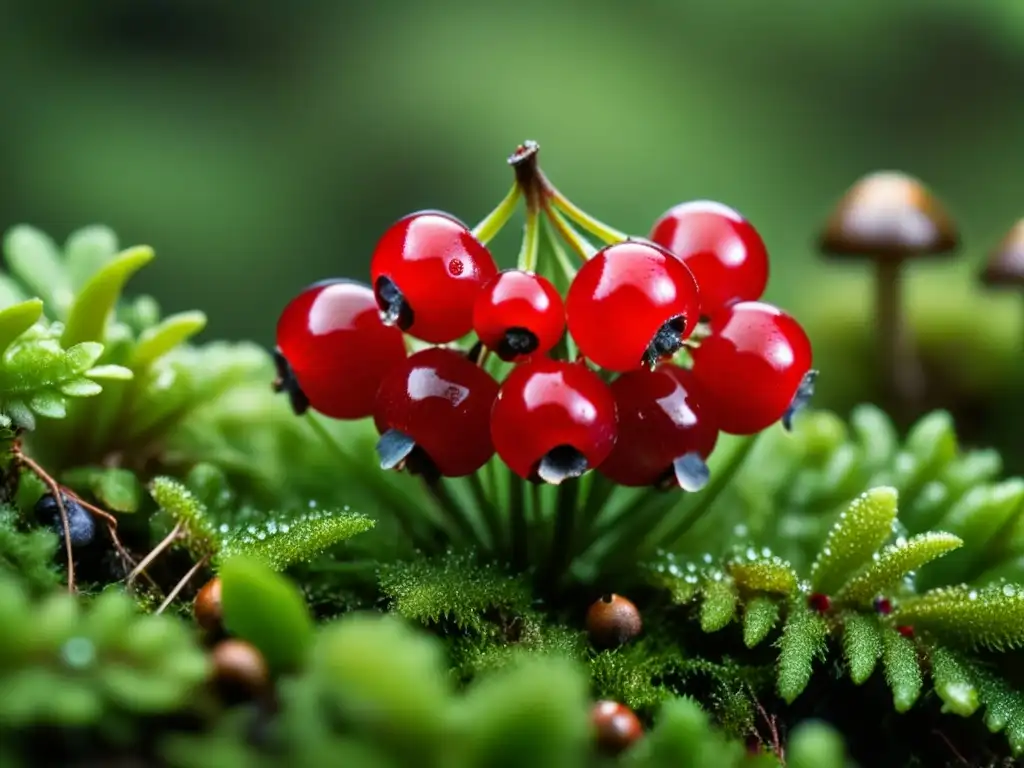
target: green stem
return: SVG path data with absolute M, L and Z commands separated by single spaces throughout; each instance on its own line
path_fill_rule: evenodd
M 551 203 L 545 197 L 543 207 L 545 215 L 558 231 L 562 237 L 577 254 L 580 258 L 586 261 L 596 253 L 597 249 L 581 235 Z
M 425 535 L 410 512 L 416 508 L 402 493 L 386 482 L 372 483 L 376 495 L 384 499 L 405 534 L 416 547 L 430 549 L 433 543 L 430 537 Z M 305 421 L 324 446 L 332 453 L 340 464 L 350 470 L 353 477 L 364 479 L 367 474 L 352 455 L 341 446 L 331 433 L 327 430 L 313 411 L 308 411 L 305 417 Z
M 434 482 L 424 481 L 425 486 L 449 520 L 467 542 L 472 543 L 480 542 L 481 538 L 470 517 L 465 510 L 452 495 L 444 479 Z
M 512 563 L 516 570 L 525 569 L 528 561 L 528 541 L 529 531 L 526 510 L 524 487 L 525 481 L 508 469 L 509 479 L 509 507 Z
M 576 520 L 576 510 L 579 494 L 579 480 L 567 480 L 558 486 L 555 524 L 552 536 L 549 558 L 547 585 L 554 586 L 561 582 L 572 560 L 574 537 L 574 528 Z
M 473 236 L 480 242 L 486 245 L 498 234 L 511 218 L 522 194 L 519 184 L 515 183 L 505 197 L 472 231 Z
M 663 533 L 659 533 L 657 525 L 654 526 L 644 543 L 640 548 L 640 553 L 648 553 L 662 546 L 672 546 L 687 532 L 710 510 L 717 499 L 743 465 L 757 441 L 758 435 L 746 437 L 733 452 L 725 465 L 716 469 L 707 487 L 696 497 L 695 502 L 677 522 L 672 525 Z
M 554 227 L 550 220 L 545 220 L 543 228 L 544 232 L 553 256 L 558 266 L 561 270 L 568 286 L 572 283 L 577 271 L 575 266 L 559 240 L 556 236 Z
M 467 480 L 475 502 L 478 506 L 488 529 L 494 552 L 502 552 L 505 546 L 502 521 L 497 508 L 488 494 L 479 471 L 468 476 Z
M 538 171 L 537 176 L 544 194 L 553 206 L 565 214 L 568 218 L 587 232 L 608 244 L 620 242 L 628 239 L 628 235 L 617 230 L 596 219 L 577 206 L 557 189 L 542 172 Z
M 517 268 L 522 271 L 532 272 L 536 271 L 539 252 L 540 218 L 537 208 L 528 197 L 527 208 L 522 245 L 518 259 Z
M 667 513 L 679 502 L 677 492 L 671 491 L 655 495 L 643 494 L 602 528 L 602 535 L 593 545 L 599 549 L 605 544 L 605 551 L 598 556 L 604 566 L 613 569 L 624 564 L 643 560 L 660 547 L 672 546 L 713 507 L 715 502 L 743 464 L 756 441 L 756 435 L 747 438 L 733 451 L 725 465 L 717 468 L 706 488 L 691 497 L 693 502 L 680 510 L 677 521 L 665 531 L 661 531 Z

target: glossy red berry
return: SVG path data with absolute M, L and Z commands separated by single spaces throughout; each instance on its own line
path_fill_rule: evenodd
M 733 302 L 759 300 L 766 289 L 769 272 L 769 258 L 764 242 L 754 227 L 734 209 L 713 201 L 700 200 L 678 204 L 660 217 L 652 229 L 651 240 L 671 251 L 690 268 L 700 289 L 701 316 L 708 318 Z
M 900 625 L 896 627 L 896 631 L 902 636 L 908 639 L 913 639 L 915 636 L 915 632 L 913 627 L 908 625 Z
M 407 356 L 402 332 L 381 322 L 373 292 L 369 287 L 349 280 L 337 279 L 320 282 L 308 287 L 287 305 L 279 318 L 276 335 L 279 375 L 278 388 L 289 391 L 295 411 L 302 412 L 308 405 L 328 417 L 340 419 L 359 419 L 371 414 L 378 387 L 385 374 Z
M 473 314 L 473 328 L 482 343 L 505 361 L 516 361 L 533 354 L 545 354 L 556 345 L 564 333 L 565 313 L 563 301 L 555 287 L 544 277 L 523 270 L 507 270 L 499 273 L 486 284 L 476 298 Z
M 551 360 L 547 358 L 532 358 L 513 369 L 501 387 L 491 415 L 491 433 L 496 451 L 513 472 L 524 478 L 557 484 L 570 477 L 577 477 L 602 463 L 611 452 L 616 440 L 616 416 L 614 399 L 608 387 L 599 376 L 582 364 Z
M 697 285 L 688 268 L 661 246 L 641 241 L 626 241 L 605 247 L 582 265 L 570 287 L 565 301 L 568 329 L 583 355 L 603 369 L 620 372 L 629 371 L 671 355 L 681 347 L 682 341 L 692 333 L 699 317 L 699 298 Z
M 722 432 L 740 435 L 755 434 L 785 417 L 799 392 L 803 398 L 802 384 L 811 371 L 812 353 L 810 341 L 797 321 L 777 307 L 761 302 L 740 302 L 723 310 L 711 321 L 711 332 L 692 353 L 694 378 L 711 399 Z
M 447 343 L 462 337 L 472 329 L 474 303 L 480 290 L 498 271 L 489 250 L 475 238 L 469 228 L 449 214 L 426 211 L 408 215 L 390 227 L 378 243 L 371 260 L 371 276 L 378 304 L 385 322 L 397 326 L 416 338 L 433 343 Z
M 598 469 L 601 474 L 621 485 L 634 487 L 661 484 L 667 480 L 687 490 L 699 490 L 708 480 L 706 461 L 717 443 L 718 429 L 715 414 L 690 372 L 673 364 L 663 364 L 654 371 L 640 369 L 622 374 L 609 385 L 616 403 L 618 422 L 618 440 L 609 457 Z
M 404 467 L 427 474 L 438 473 L 442 476 L 457 477 L 473 473 L 487 462 L 494 453 L 490 432 L 489 416 L 498 392 L 498 384 L 490 375 L 459 351 L 440 347 L 426 349 L 411 356 L 391 371 L 381 384 L 374 409 L 375 425 L 382 436 L 378 446 L 382 468 L 393 469 Z

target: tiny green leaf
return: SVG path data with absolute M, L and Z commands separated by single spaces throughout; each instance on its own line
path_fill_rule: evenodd
M 140 246 L 124 251 L 93 275 L 83 287 L 69 310 L 61 343 L 67 346 L 86 341 L 102 341 L 107 322 L 128 279 L 155 256 L 151 248 Z
M 903 599 L 895 613 L 900 623 L 929 630 L 945 640 L 971 646 L 980 646 L 998 650 L 1021 647 L 1024 643 L 1024 586 L 1007 583 L 993 585 L 978 589 L 965 585 L 933 589 L 917 597 Z
M 851 612 L 844 615 L 842 645 L 852 681 L 858 685 L 864 683 L 871 675 L 882 652 L 882 640 L 881 629 L 876 617 L 859 613 Z
M 142 497 L 143 487 L 132 471 L 123 468 L 81 467 L 62 474 L 62 480 L 73 488 L 92 493 L 103 506 L 114 512 L 130 513 L 137 511 Z
M 294 669 L 302 664 L 314 638 L 315 626 L 304 599 L 294 584 L 259 561 L 241 556 L 225 560 L 218 572 L 222 586 L 222 601 L 225 627 L 234 634 L 251 643 L 260 650 L 271 669 L 279 672 Z
M 178 313 L 165 318 L 161 323 L 142 332 L 129 363 L 131 369 L 138 370 L 146 367 L 205 328 L 207 320 L 205 313 L 195 311 Z
M 219 538 L 208 515 L 205 507 L 186 487 L 176 480 L 166 477 L 158 477 L 153 480 L 150 486 L 150 493 L 158 505 L 177 523 L 181 525 L 187 535 L 187 544 L 194 553 L 203 555 L 215 553 L 219 546 Z
M 732 582 L 724 578 L 708 578 L 703 587 L 703 600 L 700 610 L 700 621 L 702 630 L 709 633 L 721 630 L 731 622 L 735 616 L 738 603 L 738 595 Z
M 778 643 L 780 650 L 778 665 L 777 689 L 780 697 L 788 703 L 792 703 L 808 685 L 813 669 L 813 662 L 824 658 L 828 633 L 828 627 L 823 617 L 809 610 L 798 601 L 794 601 L 791 605 L 789 615 Z
M 46 391 L 44 390 L 33 395 L 29 402 L 29 407 L 38 414 L 47 418 L 56 419 L 63 419 L 66 415 L 66 403 L 64 398 L 58 393 Z
M 7 350 L 13 341 L 34 325 L 42 317 L 43 303 L 40 299 L 30 299 L 7 307 L 0 312 L 0 354 Z
M 811 569 L 811 580 L 814 591 L 832 595 L 839 589 L 851 574 L 870 561 L 873 555 L 892 534 L 892 527 L 897 515 L 897 491 L 893 488 L 883 486 L 867 491 L 849 505 L 832 528 Z
M 963 541 L 952 534 L 940 532 L 931 532 L 918 535 L 908 540 L 901 538 L 881 551 L 877 559 L 872 560 L 867 566 L 849 580 L 836 594 L 836 600 L 853 605 L 868 605 L 877 596 L 887 592 L 901 581 L 907 574 L 961 546 Z
M 70 397 L 89 397 L 99 395 L 102 391 L 102 386 L 93 380 L 86 378 L 78 378 L 60 384 L 59 388 L 61 393 Z
M 850 425 L 862 450 L 863 461 L 870 469 L 877 469 L 891 462 L 899 447 L 898 435 L 891 419 L 883 410 L 873 405 L 864 404 L 855 408 L 850 415 Z
M 883 633 L 883 663 L 886 680 L 893 693 L 895 710 L 900 713 L 908 711 L 917 700 L 920 695 L 923 683 L 923 675 L 914 642 L 893 629 L 885 629 Z
M 780 616 L 780 608 L 777 600 L 764 596 L 753 598 L 747 602 L 744 608 L 743 631 L 745 645 L 749 648 L 753 648 L 762 642 L 776 625 Z
M 109 228 L 99 224 L 78 229 L 69 236 L 64 247 L 65 258 L 72 288 L 79 291 L 89 278 L 116 255 L 118 247 L 118 241 L 115 233 Z
M 308 561 L 332 546 L 365 531 L 373 527 L 374 521 L 363 515 L 349 513 L 333 514 L 329 512 L 317 512 L 279 521 L 270 521 L 258 526 L 251 526 L 223 544 L 220 554 L 221 559 L 242 554 L 261 561 L 277 571 L 281 571 L 296 563 Z
M 62 316 L 72 299 L 72 293 L 57 245 L 48 235 L 31 226 L 21 225 L 9 229 L 4 239 L 3 248 L 10 271 L 22 281 L 33 292 L 51 306 L 58 316 Z
M 790 564 L 777 557 L 764 558 L 751 550 L 755 557 L 744 560 L 736 560 L 728 563 L 727 568 L 735 583 L 741 588 L 753 591 L 759 591 L 785 595 L 793 592 L 797 588 L 798 577 Z
M 85 371 L 85 375 L 92 379 L 96 379 L 116 381 L 124 381 L 131 380 L 134 376 L 132 370 L 119 365 L 101 365 L 89 369 Z
M 80 375 L 86 374 L 103 354 L 104 347 L 102 343 L 91 341 L 76 344 L 68 347 L 65 354 L 68 368 L 74 373 Z
M 943 711 L 948 711 L 963 717 L 971 717 L 980 705 L 978 692 L 969 670 L 955 654 L 941 646 L 933 648 L 930 655 L 931 663 L 931 672 L 936 692 L 943 701 Z

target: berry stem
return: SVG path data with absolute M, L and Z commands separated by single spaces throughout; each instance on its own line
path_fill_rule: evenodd
M 562 212 L 573 222 L 587 232 L 607 244 L 621 242 L 628 239 L 628 235 L 613 228 L 594 218 L 576 205 L 553 185 L 542 171 L 538 170 L 537 177 L 544 196 L 551 206 Z
M 543 210 L 548 219 L 554 226 L 562 237 L 583 261 L 589 260 L 598 250 L 580 234 L 552 204 L 545 200 Z
M 562 272 L 566 280 L 566 288 L 571 284 L 576 273 L 576 269 L 565 250 L 562 244 L 556 236 L 552 224 L 549 220 L 545 220 L 542 227 L 554 258 Z
M 497 235 L 510 219 L 517 206 L 522 193 L 519 183 L 517 182 L 512 187 L 501 202 L 482 220 L 472 229 L 473 236 L 481 243 L 486 245 Z
M 528 197 L 523 240 L 517 263 L 517 268 L 522 271 L 529 272 L 535 272 L 537 267 L 540 238 L 540 216 L 537 208 Z

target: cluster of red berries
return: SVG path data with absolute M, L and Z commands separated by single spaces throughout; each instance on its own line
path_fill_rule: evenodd
M 618 484 L 632 486 L 675 484 L 693 491 L 708 481 L 706 463 L 720 433 L 754 434 L 784 419 L 811 394 L 811 345 L 800 324 L 780 309 L 759 301 L 768 280 L 768 257 L 763 241 L 752 225 L 730 207 L 704 201 L 676 205 L 655 223 L 649 239 L 627 239 L 602 248 L 580 266 L 564 299 L 546 277 L 520 269 L 499 271 L 490 252 L 468 227 L 447 213 L 417 212 L 398 221 L 382 237 L 371 259 L 371 286 L 337 278 L 309 286 L 285 308 L 277 327 L 278 388 L 288 391 L 297 412 L 309 407 L 336 419 L 375 418 L 382 466 L 453 477 L 474 473 L 496 453 L 512 471 L 525 479 L 558 483 L 594 468 Z M 433 345 L 449 344 L 473 332 L 479 341 L 472 351 L 437 345 L 409 354 L 403 334 Z M 482 365 L 485 350 L 514 365 L 500 384 Z M 550 355 L 567 330 L 580 352 L 578 360 L 559 360 Z M 670 359 L 686 345 L 693 366 L 684 369 Z

